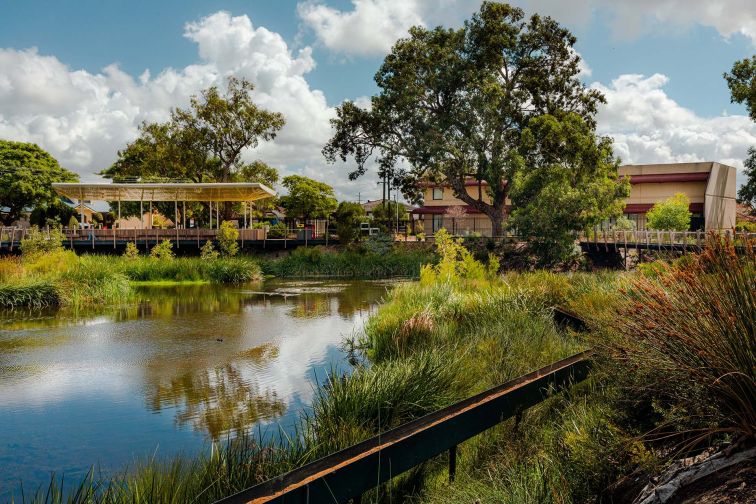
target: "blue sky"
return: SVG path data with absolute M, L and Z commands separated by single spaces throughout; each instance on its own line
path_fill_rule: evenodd
M 457 26 L 477 8 L 477 0 L 400 0 L 162 1 L 44 1 L 4 2 L 0 26 L 0 137 L 37 142 L 86 179 L 115 160 L 116 151 L 136 136 L 136 126 L 143 120 L 161 120 L 172 106 L 183 106 L 190 95 L 228 75 L 239 74 L 258 81 L 257 99 L 265 106 L 284 112 L 289 123 L 276 142 L 246 156 L 266 160 L 286 173 L 301 173 L 329 180 L 343 197 L 377 193 L 373 180 L 350 184 L 346 179 L 347 166 L 327 166 L 318 152 L 329 132 L 328 120 L 343 99 L 358 99 L 376 92 L 372 77 L 392 42 L 412 24 Z M 615 138 L 617 154 L 628 162 L 658 162 L 716 160 L 740 166 L 748 145 L 756 143 L 756 128 L 744 116 L 744 108 L 731 104 L 722 75 L 734 62 L 756 52 L 756 5 L 746 1 L 646 0 L 576 0 L 572 2 L 524 0 L 517 2 L 528 11 L 551 14 L 577 34 L 577 49 L 590 69 L 582 78 L 606 93 L 610 103 L 599 113 L 599 129 Z

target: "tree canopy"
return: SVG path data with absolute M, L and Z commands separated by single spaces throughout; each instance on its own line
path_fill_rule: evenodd
M 240 158 L 245 149 L 257 147 L 261 141 L 273 140 L 285 123 L 282 115 L 259 108 L 252 100 L 251 93 L 255 87 L 249 81 L 232 77 L 228 81 L 226 93 L 222 95 L 215 85 L 192 97 L 189 109 L 177 108 L 171 111 L 170 121 L 163 123 L 143 123 L 140 127 L 140 136 L 118 153 L 118 160 L 101 174 L 110 178 L 131 177 L 184 179 L 195 182 L 226 182 L 234 180 L 247 181 L 252 176 L 262 175 L 262 183 L 278 180 L 277 172 L 260 161 L 248 165 Z
M 683 193 L 678 193 L 662 202 L 656 203 L 646 215 L 648 228 L 659 230 L 686 231 L 690 228 L 691 216 L 691 212 L 689 211 L 690 201 L 687 195 Z
M 745 105 L 752 120 L 756 121 L 756 54 L 754 56 L 735 62 L 730 73 L 725 73 L 724 75 L 731 93 L 731 102 Z M 756 146 L 751 146 L 748 151 L 748 157 L 744 162 L 746 178 L 746 183 L 742 185 L 738 191 L 738 199 L 743 203 L 749 204 L 754 212 L 756 212 Z
M 288 217 L 301 218 L 327 218 L 337 209 L 337 202 L 333 189 L 330 185 L 299 175 L 291 175 L 283 178 L 282 184 L 288 191 L 287 195 L 280 197 L 279 202 L 286 211 Z
M 59 165 L 58 161 L 36 144 L 12 141 L 0 140 L 0 207 L 5 207 L 5 211 L 0 216 L 3 225 L 10 225 L 20 218 L 24 209 L 32 209 L 47 215 L 49 211 L 60 205 L 59 198 L 50 185 L 55 182 L 74 182 L 78 180 L 78 176 Z
M 578 78 L 580 59 L 572 48 L 576 38 L 551 18 L 534 15 L 527 20 L 522 10 L 505 4 L 484 2 L 479 11 L 459 29 L 413 27 L 407 38 L 397 41 L 374 78 L 380 92 L 371 98 L 370 108 L 362 108 L 349 101 L 342 103 L 333 122 L 334 134 L 322 151 L 329 161 L 355 159 L 357 166 L 351 178 L 365 174 L 368 161 L 375 158 L 381 170 L 395 169 L 402 160 L 410 167 L 406 172 L 399 171 L 405 196 L 416 201 L 418 180 L 445 180 L 459 199 L 491 218 L 494 234 L 501 235 L 507 199 L 518 183 L 528 186 L 518 191 L 520 202 L 533 207 L 542 191 L 553 202 L 564 190 L 573 204 L 558 223 L 571 229 L 610 215 L 594 209 L 595 200 L 607 201 L 626 192 L 626 184 L 616 180 L 617 162 L 610 156 L 610 140 L 594 136 L 596 107 L 605 100 L 597 90 L 588 89 Z M 464 185 L 471 179 L 487 183 L 488 199 L 468 193 Z M 599 192 L 584 204 L 590 208 L 587 216 L 581 201 L 570 196 L 587 190 Z M 561 129 L 561 142 L 551 142 L 538 133 L 548 129 Z M 597 168 L 581 161 L 584 157 L 602 161 Z M 606 210 L 616 210 L 614 203 Z

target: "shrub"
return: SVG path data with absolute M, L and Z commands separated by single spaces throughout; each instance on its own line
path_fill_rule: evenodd
M 733 243 L 712 235 L 708 239 L 706 251 L 690 260 L 660 266 L 653 276 L 638 276 L 621 295 L 613 317 L 607 317 L 616 333 L 615 337 L 599 342 L 599 347 L 616 368 L 615 374 L 627 378 L 625 385 L 634 397 L 646 397 L 679 429 L 691 429 L 705 436 L 718 433 L 727 433 L 751 437 L 756 436 L 756 369 L 753 364 L 756 354 L 756 287 L 754 280 L 756 261 L 752 243 L 744 243 L 742 256 L 737 256 Z
M 200 256 L 203 260 L 214 260 L 219 257 L 219 253 L 214 247 L 211 241 L 207 240 L 203 246 L 201 247 Z
M 385 233 L 381 233 L 369 237 L 364 241 L 362 246 L 364 251 L 371 254 L 381 255 L 389 253 L 392 249 L 394 244 L 393 238 L 389 235 Z
M 79 223 L 77 219 L 73 214 L 69 219 L 68 224 L 68 228 L 71 229 L 78 229 L 79 225 Z
M 21 250 L 24 255 L 31 255 L 62 250 L 62 243 L 65 238 L 60 228 L 51 228 L 47 231 L 42 231 L 36 226 L 32 226 L 20 243 Z
M 624 216 L 622 216 L 618 218 L 617 217 L 616 221 L 612 227 L 612 229 L 620 231 L 636 231 L 636 223 L 630 219 Z
M 130 260 L 136 259 L 139 255 L 139 250 L 134 242 L 127 242 L 123 257 Z
M 223 221 L 217 234 L 218 245 L 220 250 L 220 254 L 226 257 L 230 257 L 235 256 L 239 250 L 238 238 L 239 240 L 239 232 L 231 221 Z
M 207 263 L 208 275 L 211 281 L 217 283 L 226 283 L 237 284 L 249 282 L 259 279 L 261 276 L 259 265 L 253 261 L 242 259 L 220 259 Z
M 646 215 L 647 219 L 647 227 L 651 229 L 661 230 L 686 231 L 690 228 L 691 214 L 689 210 L 690 202 L 689 198 L 683 193 L 678 193 L 663 202 L 658 203 L 653 206 Z
M 360 225 L 364 218 L 365 212 L 360 204 L 349 202 L 340 202 L 334 214 L 334 218 L 336 222 L 336 231 L 339 237 L 340 243 L 344 245 L 348 245 L 359 241 L 361 231 Z
M 155 259 L 164 260 L 170 260 L 174 259 L 174 253 L 172 249 L 172 243 L 168 240 L 164 240 L 153 247 L 150 253 L 150 257 Z
M 277 222 L 276 224 L 272 225 L 269 229 L 267 233 L 267 237 L 272 238 L 284 238 L 288 231 L 286 225 L 282 222 Z

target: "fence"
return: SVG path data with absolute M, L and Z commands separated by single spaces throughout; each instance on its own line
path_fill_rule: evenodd
M 554 393 L 586 378 L 590 367 L 590 352 L 585 352 L 557 362 L 477 395 L 408 423 L 358 444 L 303 466 L 287 474 L 270 480 L 222 500 L 217 504 L 264 503 L 302 503 L 319 502 L 344 503 L 352 499 L 358 503 L 363 493 L 384 483 L 396 476 L 446 451 L 449 455 L 449 477 L 452 482 L 455 476 L 457 445 L 513 416 L 518 417 L 526 409 L 542 401 Z
M 703 231 L 678 231 L 644 230 L 637 231 L 623 230 L 612 230 L 596 228 L 590 232 L 579 235 L 579 240 L 583 243 L 600 247 L 628 248 L 659 249 L 667 248 L 684 251 L 690 250 L 701 250 L 705 245 L 707 233 Z M 748 241 L 756 240 L 756 233 L 735 232 L 730 229 L 716 231 L 721 236 L 731 239 L 736 245 Z

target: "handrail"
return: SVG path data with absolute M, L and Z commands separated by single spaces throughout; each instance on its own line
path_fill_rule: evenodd
M 586 378 L 591 364 L 591 352 L 587 351 L 551 364 L 457 403 L 402 425 L 379 435 L 218 501 L 218 504 L 316 502 L 344 503 L 352 499 L 359 500 L 363 493 L 422 463 L 448 450 L 449 454 L 450 480 L 454 477 L 457 445 L 544 400 L 554 392 Z

